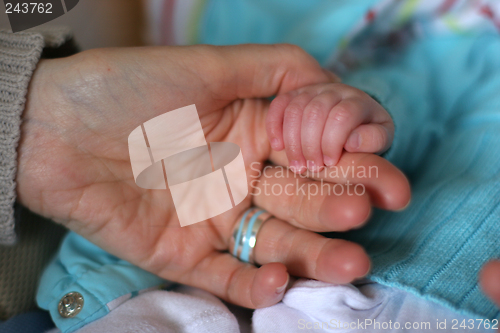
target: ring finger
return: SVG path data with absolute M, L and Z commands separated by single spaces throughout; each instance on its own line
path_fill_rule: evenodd
M 256 242 L 253 255 L 257 263 L 263 265 L 274 262 L 283 263 L 291 275 L 319 280 L 326 282 L 339 284 L 348 283 L 367 274 L 370 268 L 370 261 L 365 251 L 360 245 L 340 239 L 330 239 L 310 231 L 297 228 L 282 220 L 275 218 L 271 218 L 261 226 Z

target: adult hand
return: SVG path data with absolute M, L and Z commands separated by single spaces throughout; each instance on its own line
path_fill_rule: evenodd
M 370 195 L 340 198 L 331 196 L 298 202 L 288 199 L 284 205 L 278 204 L 283 197 L 271 196 L 275 207 L 262 206 L 291 224 L 275 219 L 263 227 L 256 250 L 257 261 L 262 267 L 243 264 L 226 252 L 231 230 L 239 214 L 251 205 L 250 197 L 235 208 L 208 221 L 181 228 L 174 209 L 169 191 L 145 190 L 135 185 L 129 160 L 127 140 L 129 133 L 138 125 L 156 116 L 189 104 L 196 104 L 205 134 L 208 142 L 231 141 L 241 146 L 250 181 L 257 173 L 249 167 L 252 162 L 262 163 L 272 154 L 266 138 L 264 122 L 268 102 L 251 98 L 271 96 L 307 85 L 331 81 L 336 78 L 322 70 L 316 62 L 296 46 L 248 46 L 218 47 L 203 46 L 92 50 L 67 58 L 41 61 L 32 79 L 23 120 L 17 179 L 18 199 L 30 209 L 63 224 L 113 254 L 167 279 L 203 288 L 231 302 L 248 307 L 263 307 L 279 302 L 284 292 L 276 292 L 288 279 L 287 269 L 293 274 L 340 283 L 347 282 L 366 273 L 370 262 L 363 250 L 355 244 L 338 240 L 329 240 L 304 229 L 334 231 L 360 224 L 367 219 L 370 209 Z M 370 157 L 389 174 L 385 182 L 375 182 L 373 193 L 376 204 L 387 209 L 402 208 L 410 198 L 406 180 L 399 171 L 378 157 Z M 286 244 L 292 253 L 276 253 L 276 247 Z M 377 202 L 377 193 L 384 193 L 389 200 Z M 266 254 L 266 243 L 273 250 Z M 348 155 L 343 163 L 350 163 Z

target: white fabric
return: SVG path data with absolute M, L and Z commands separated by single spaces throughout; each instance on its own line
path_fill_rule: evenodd
M 474 329 L 463 329 L 460 325 L 464 319 L 466 325 L 473 325 L 467 321 L 470 317 L 460 315 L 445 307 L 429 301 L 399 289 L 384 286 L 374 282 L 366 281 L 354 285 L 334 285 L 322 282 L 310 280 L 298 280 L 285 295 L 283 302 L 271 307 L 253 312 L 253 328 L 255 333 L 274 332 L 285 332 L 289 333 L 300 332 L 330 332 L 334 331 L 349 332 L 439 332 L 491 332 L 493 330 L 477 329 L 479 321 L 474 321 Z M 370 326 L 365 325 L 367 319 L 372 321 Z M 398 322 L 400 329 L 395 329 Z M 454 319 L 457 323 L 453 329 Z M 440 328 L 435 327 L 440 323 Z M 375 326 L 375 319 L 378 324 Z
M 282 302 L 270 307 L 254 311 L 252 321 L 254 333 L 333 332 L 337 331 L 354 333 L 377 332 L 438 332 L 442 333 L 463 332 L 491 332 L 495 330 L 478 329 L 479 321 L 457 313 L 445 307 L 421 298 L 399 289 L 387 287 L 367 280 L 359 282 L 355 285 L 335 285 L 317 281 L 301 279 L 297 281 L 286 294 Z M 238 320 L 224 304 L 214 296 L 206 292 L 195 288 L 181 286 L 174 291 L 155 291 L 147 292 L 127 301 L 104 317 L 80 329 L 75 333 L 179 333 L 239 333 L 238 321 L 247 325 L 241 328 L 241 332 L 249 332 L 248 321 L 251 312 L 239 311 Z M 57 329 L 46 333 L 60 333 Z M 366 325 L 367 320 L 371 321 L 372 325 Z M 348 324 L 350 328 L 340 328 Z M 462 328 L 465 323 L 467 329 Z
M 81 328 L 77 333 L 175 333 L 179 332 L 186 333 L 198 333 L 202 332 L 211 333 L 230 333 L 239 332 L 237 319 L 219 299 L 212 295 L 199 289 L 186 287 L 180 287 L 174 292 L 161 290 L 148 292 L 131 299 L 118 307 L 103 318 Z

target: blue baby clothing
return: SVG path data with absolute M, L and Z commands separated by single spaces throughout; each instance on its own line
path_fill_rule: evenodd
M 381 103 L 393 117 L 396 129 L 393 145 L 385 157 L 407 174 L 412 184 L 413 196 L 411 207 L 402 212 L 377 211 L 364 229 L 334 236 L 352 240 L 364 246 L 373 260 L 373 268 L 370 278 L 380 283 L 404 289 L 468 314 L 492 319 L 499 316 L 498 309 L 485 297 L 477 283 L 478 272 L 485 262 L 500 255 L 500 70 L 500 42 L 498 16 L 488 14 L 500 4 L 496 1 L 377 1 L 369 0 L 347 1 L 292 1 L 288 0 L 262 1 L 250 0 L 233 2 L 220 0 L 208 2 L 199 42 L 222 45 L 255 42 L 273 43 L 288 42 L 301 46 L 325 66 L 332 65 L 343 70 L 343 82 L 365 91 Z
M 352 232 L 331 235 L 357 242 L 366 248 L 373 261 L 371 279 L 385 285 L 400 288 L 473 316 L 493 319 L 499 316 L 498 310 L 482 293 L 477 283 L 477 273 L 488 259 L 500 256 L 500 83 L 500 39 L 496 24 L 495 1 L 359 0 L 214 0 L 197 2 L 202 11 L 193 42 L 221 45 L 245 43 L 268 43 L 287 42 L 300 45 L 322 64 L 342 72 L 343 82 L 365 91 L 381 103 L 392 116 L 396 127 L 394 142 L 385 157 L 407 174 L 412 184 L 413 198 L 410 207 L 402 212 L 377 211 L 366 227 Z M 124 301 L 142 290 L 162 284 L 162 280 L 105 252 L 74 233 L 69 233 L 60 251 L 43 276 L 36 299 L 42 308 L 49 309 L 56 324 L 64 332 L 70 332 L 105 315 L 122 296 Z M 61 318 L 57 312 L 57 302 L 70 291 L 81 291 L 87 304 L 76 318 Z
M 146 291 L 169 286 L 167 282 L 153 274 L 139 268 L 106 252 L 84 238 L 70 231 L 63 241 L 57 255 L 45 270 L 41 279 L 37 294 L 37 302 L 40 307 L 49 311 L 53 321 L 62 332 L 72 332 L 102 317 L 124 302 Z M 84 302 L 80 313 L 73 317 L 65 318 L 60 315 L 58 308 L 59 303 L 68 293 L 77 292 L 83 297 Z

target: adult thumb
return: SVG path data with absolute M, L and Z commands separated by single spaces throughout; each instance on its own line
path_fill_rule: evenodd
M 290 91 L 309 85 L 322 83 L 337 82 L 341 81 L 336 75 L 322 68 L 316 60 L 301 48 L 295 45 L 287 44 L 264 45 L 254 44 L 245 44 L 245 45 L 214 47 L 213 51 L 219 60 L 220 71 L 221 75 L 214 75 L 212 83 L 220 91 L 216 91 L 217 95 L 229 100 L 248 98 L 263 98 Z

